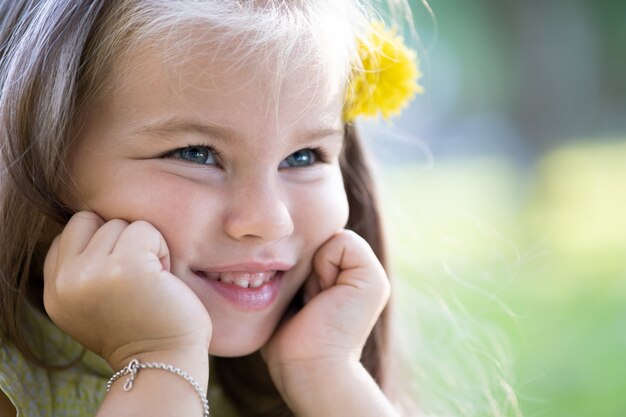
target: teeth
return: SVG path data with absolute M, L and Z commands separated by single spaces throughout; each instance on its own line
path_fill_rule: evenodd
M 257 278 L 250 282 L 250 287 L 255 288 L 260 286 L 266 281 L 262 278 Z
M 223 282 L 232 284 L 233 282 L 232 278 L 228 276 L 221 276 L 221 278 L 218 274 L 218 277 L 216 279 Z
M 245 288 L 257 288 L 269 281 L 276 275 L 276 271 L 253 272 L 235 271 L 230 272 L 211 272 L 203 273 L 204 276 L 212 280 L 217 280 L 225 283 L 232 284 Z
M 243 288 L 248 288 L 250 284 L 249 281 L 248 281 L 244 279 L 239 279 L 234 282 L 235 284 L 235 285 L 239 286 Z

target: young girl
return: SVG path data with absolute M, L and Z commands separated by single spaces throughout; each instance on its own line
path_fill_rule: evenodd
M 389 294 L 380 224 L 368 171 L 352 121 L 358 114 L 394 113 L 417 89 L 417 70 L 410 54 L 379 24 L 370 24 L 365 6 L 354 1 L 13 0 L 0 5 L 2 168 L 0 179 L 1 364 L 0 373 L 0 415 L 5 416 L 136 416 L 206 415 L 227 416 L 396 416 L 386 395 L 387 303 Z M 373 66 L 402 64 L 386 82 Z

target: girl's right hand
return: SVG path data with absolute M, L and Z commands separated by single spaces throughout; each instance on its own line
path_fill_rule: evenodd
M 202 347 L 208 350 L 212 332 L 211 320 L 206 309 L 190 288 L 170 272 L 169 250 L 163 237 L 157 229 L 145 221 L 128 222 L 118 219 L 106 222 L 95 213 L 83 211 L 74 214 L 61 234 L 55 238 L 48 252 L 44 267 L 44 306 L 53 322 L 88 349 L 100 355 L 115 369 L 125 366 L 132 357 L 146 353 Z

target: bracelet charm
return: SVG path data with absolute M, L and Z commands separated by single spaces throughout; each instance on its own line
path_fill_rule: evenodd
M 137 358 L 131 360 L 128 365 L 114 374 L 107 383 L 107 392 L 110 391 L 112 384 L 119 378 L 130 374 L 123 387 L 124 391 L 129 391 L 133 388 L 134 382 L 139 371 L 143 369 L 161 369 L 175 374 L 183 378 L 192 385 L 194 389 L 201 399 L 203 410 L 203 417 L 209 417 L 209 407 L 207 398 L 204 391 L 197 382 L 190 375 L 178 368 L 168 364 L 151 362 L 152 363 L 141 363 Z

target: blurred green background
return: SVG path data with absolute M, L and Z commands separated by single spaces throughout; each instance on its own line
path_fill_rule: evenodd
M 395 297 L 406 328 L 419 330 L 405 335 L 418 398 L 425 411 L 439 416 L 626 417 L 626 1 L 556 0 L 547 1 L 479 0 L 468 1 L 430 0 L 433 17 L 419 0 L 412 2 L 426 92 L 392 125 L 362 123 L 377 166 L 388 224 L 396 288 Z

